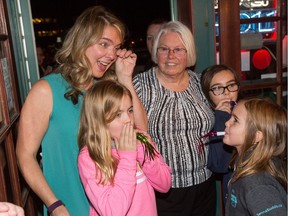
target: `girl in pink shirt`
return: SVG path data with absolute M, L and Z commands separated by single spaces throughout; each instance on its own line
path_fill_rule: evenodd
M 165 194 L 171 188 L 171 178 L 170 167 L 164 163 L 162 157 L 158 152 L 150 137 L 146 132 L 134 128 L 134 118 L 131 94 L 127 88 L 115 81 L 109 80 L 104 81 L 99 81 L 91 88 L 85 94 L 80 120 L 80 124 L 78 140 L 80 151 L 78 158 L 78 166 L 81 180 L 86 193 L 90 201 L 91 206 L 90 211 L 90 216 L 99 215 L 114 215 L 121 216 L 127 215 L 136 216 L 147 215 L 152 216 L 157 215 L 156 205 L 154 189 Z

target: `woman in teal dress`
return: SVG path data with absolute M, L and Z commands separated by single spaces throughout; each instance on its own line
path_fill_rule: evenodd
M 97 80 L 103 77 L 112 64 L 119 81 L 129 89 L 133 96 L 133 104 L 136 117 L 135 122 L 142 125 L 147 126 L 147 121 L 144 110 L 137 96 L 132 84 L 132 75 L 136 60 L 136 54 L 121 48 L 125 35 L 125 28 L 122 22 L 116 17 L 104 8 L 99 6 L 95 6 L 85 10 L 77 19 L 75 23 L 68 33 L 64 41 L 63 46 L 57 53 L 55 57 L 59 65 L 55 73 L 50 74 L 38 81 L 32 88 L 28 95 L 21 111 L 16 152 L 20 169 L 26 182 L 44 203 L 44 215 L 69 215 L 82 216 L 89 215 L 89 204 L 80 180 L 77 167 L 78 146 L 77 141 L 79 118 L 83 95 Z M 41 145 L 43 159 L 42 157 L 43 171 L 39 165 L 36 156 Z

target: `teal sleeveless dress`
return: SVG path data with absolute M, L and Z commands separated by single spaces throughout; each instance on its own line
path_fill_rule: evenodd
M 56 195 L 66 206 L 71 216 L 89 216 L 89 203 L 81 183 L 78 171 L 77 160 L 79 150 L 78 148 L 77 139 L 79 120 L 82 102 L 82 97 L 80 96 L 78 104 L 74 105 L 71 100 L 65 99 L 64 95 L 69 88 L 69 84 L 64 79 L 61 74 L 51 74 L 42 78 L 48 82 L 52 90 L 53 104 L 52 112 L 48 128 L 42 142 L 42 153 L 43 173 L 53 191 Z M 47 210 L 44 205 L 44 216 L 47 216 Z

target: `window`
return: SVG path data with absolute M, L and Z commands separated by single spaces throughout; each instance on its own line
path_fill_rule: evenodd
M 287 19 L 287 1 L 283 0 L 239 0 L 239 10 L 240 28 L 239 28 L 241 43 L 241 78 L 245 96 L 252 96 L 269 97 L 281 104 L 287 104 Z M 215 2 L 215 23 L 216 43 L 218 48 L 221 36 L 220 31 L 219 12 L 220 14 L 219 5 L 217 0 Z M 222 13 L 229 13 L 229 10 L 222 10 Z M 218 58 L 218 64 L 219 62 L 219 50 L 217 48 Z M 224 48 L 222 52 L 226 52 Z

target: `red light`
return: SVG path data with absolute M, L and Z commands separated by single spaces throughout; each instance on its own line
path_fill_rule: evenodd
M 257 50 L 254 54 L 252 58 L 252 62 L 255 68 L 259 69 L 260 70 L 266 69 L 270 64 L 271 63 L 271 59 L 272 59 L 270 54 L 267 50 L 263 49 L 259 49 L 261 50 Z

